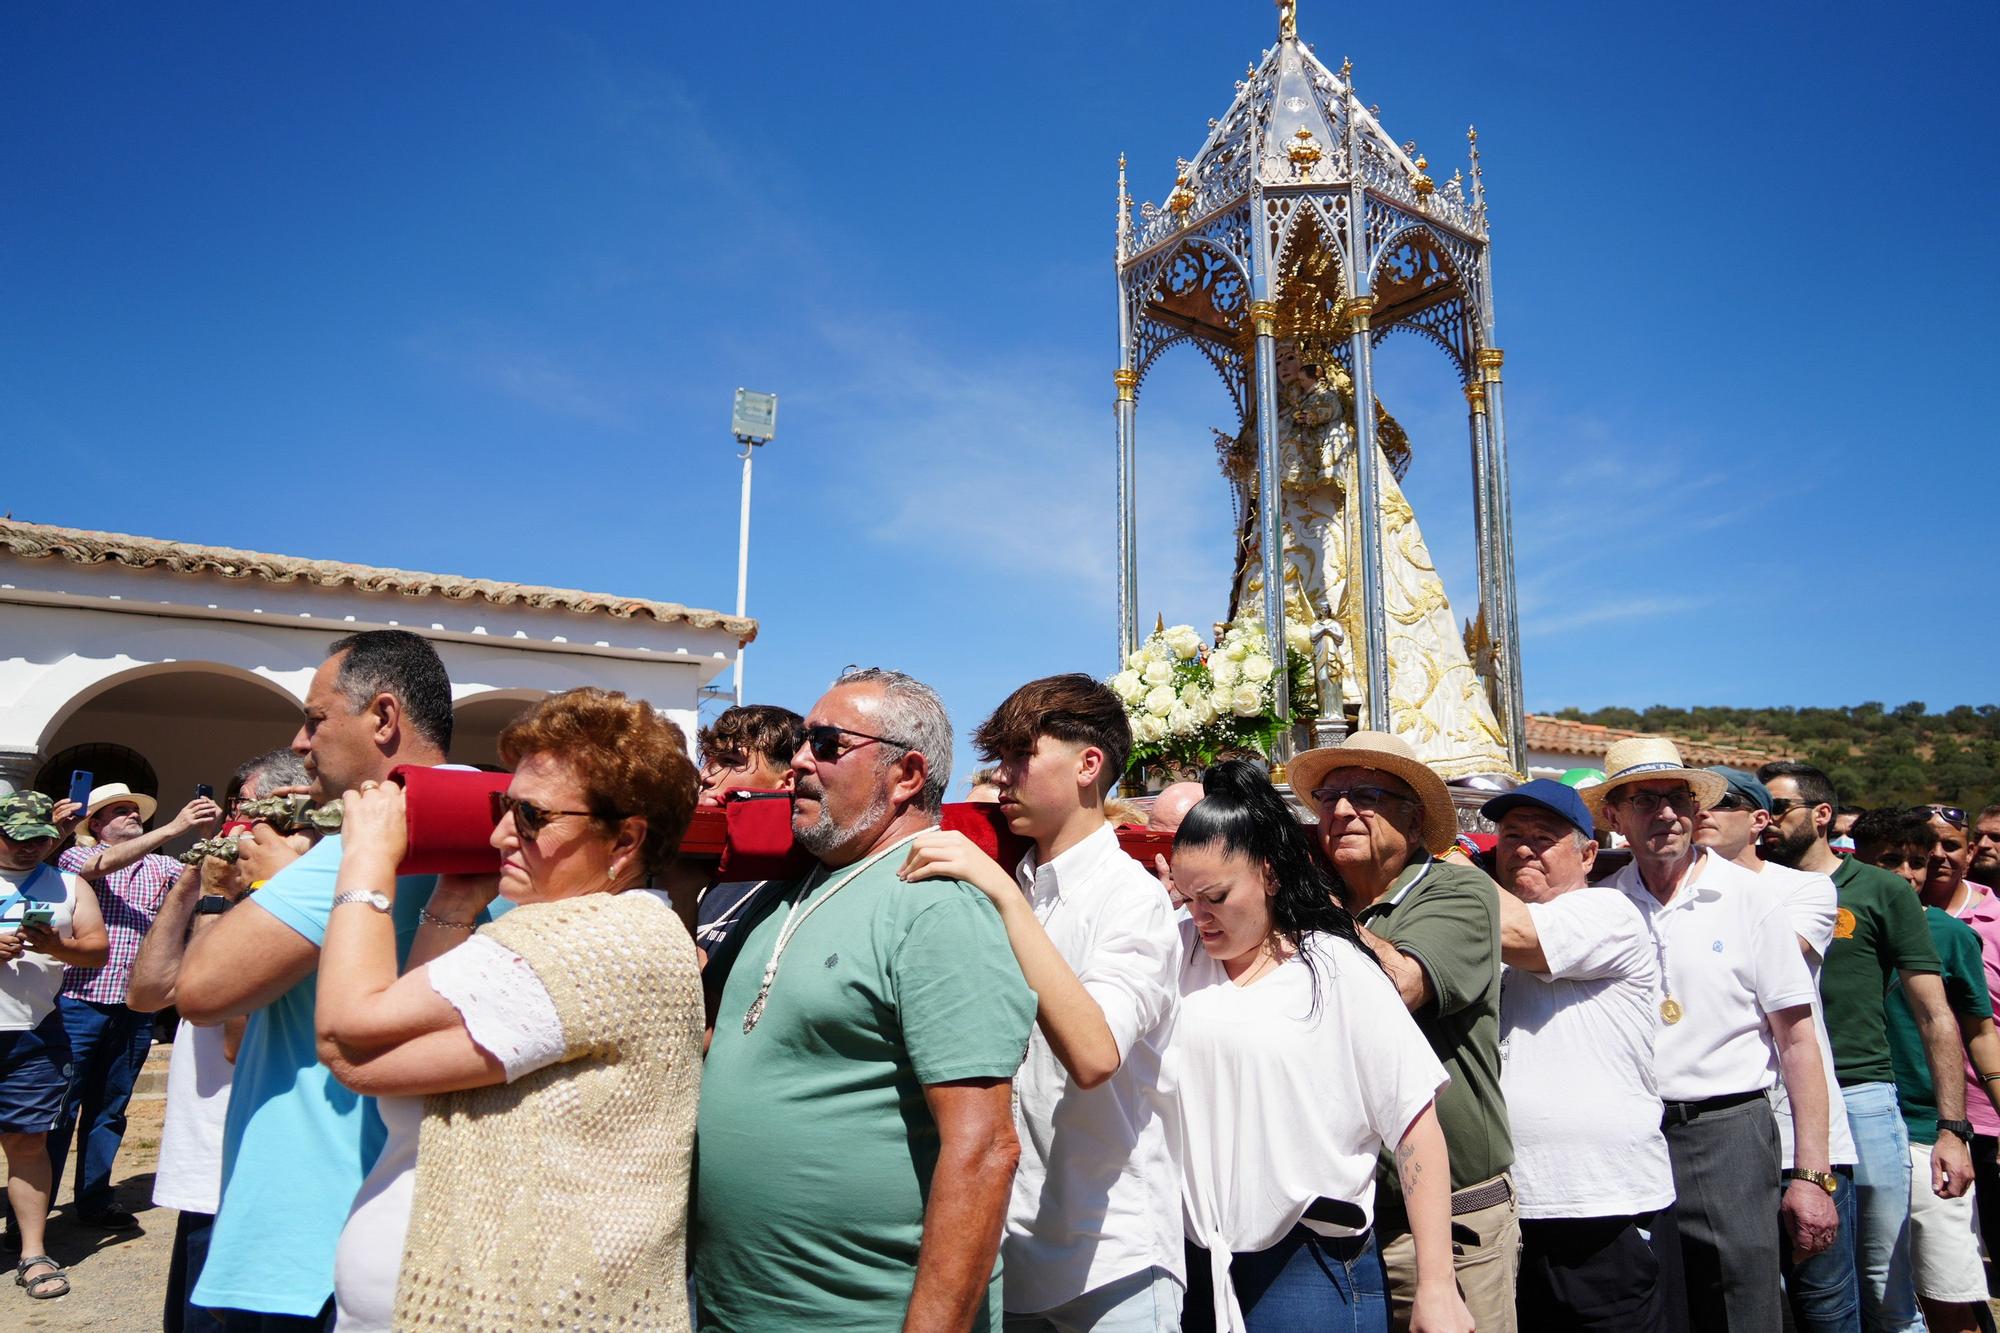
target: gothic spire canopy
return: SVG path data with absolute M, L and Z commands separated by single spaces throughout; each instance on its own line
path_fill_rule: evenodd
M 1119 159 L 1116 264 L 1119 288 L 1120 643 L 1129 653 L 1138 639 L 1136 411 L 1140 388 L 1162 352 L 1189 345 L 1218 373 L 1236 409 L 1238 432 L 1217 432 L 1255 450 L 1255 495 L 1276 498 L 1286 475 L 1280 379 L 1289 404 L 1312 386 L 1295 378 L 1301 367 L 1349 397 L 1355 516 L 1326 522 L 1341 551 L 1337 583 L 1357 593 L 1343 608 L 1307 606 L 1313 616 L 1343 615 L 1354 628 L 1360 721 L 1390 730 L 1402 697 L 1392 698 L 1389 639 L 1395 634 L 1384 589 L 1384 546 L 1401 540 L 1402 498 L 1382 480 L 1400 431 L 1374 399 L 1371 349 L 1401 329 L 1443 350 L 1465 391 L 1472 442 L 1480 595 L 1477 649 L 1431 645 L 1425 651 L 1447 665 L 1472 657 L 1516 772 L 1526 761 L 1500 369 L 1503 357 L 1494 340 L 1488 225 L 1477 134 L 1469 131 L 1469 173 L 1438 182 L 1414 142 L 1396 142 L 1355 90 L 1351 63 L 1330 69 L 1299 36 L 1295 0 L 1277 0 L 1278 39 L 1235 85 L 1235 97 L 1191 158 L 1180 159 L 1164 201 L 1142 203 L 1134 219 L 1123 158 Z M 1286 615 L 1285 527 L 1277 504 L 1259 499 L 1239 551 L 1260 550 L 1262 619 L 1275 628 Z

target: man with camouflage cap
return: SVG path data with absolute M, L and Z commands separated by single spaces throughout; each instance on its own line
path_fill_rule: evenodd
M 35 791 L 0 796 L 0 1146 L 7 1160 L 8 1188 L 23 1249 L 16 1280 L 32 1299 L 49 1299 L 70 1290 L 65 1270 L 46 1254 L 44 1234 L 53 1181 L 46 1137 L 60 1117 L 67 1088 L 70 1048 L 57 1002 L 66 967 L 101 966 L 109 946 L 95 895 L 84 880 L 44 864 L 60 838 L 50 797 Z

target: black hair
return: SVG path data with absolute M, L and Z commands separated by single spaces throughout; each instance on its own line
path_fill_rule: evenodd
M 1347 941 L 1379 966 L 1372 951 L 1360 939 L 1353 917 L 1338 901 L 1333 883 L 1316 855 L 1309 834 L 1257 763 L 1247 760 L 1227 760 L 1208 768 L 1201 779 L 1205 797 L 1191 808 L 1176 832 L 1173 848 L 1219 847 L 1222 851 L 1240 855 L 1267 868 L 1275 887 L 1270 902 L 1274 927 L 1313 972 L 1313 1011 L 1318 1009 L 1318 975 L 1302 943 L 1305 933 L 1322 932 Z
M 1938 837 L 1930 822 L 1929 816 L 1909 809 L 1891 808 L 1866 812 L 1858 819 L 1851 833 L 1856 845 L 1856 855 L 1864 861 L 1870 861 L 1875 854 L 1892 847 L 1902 848 L 1921 847 L 1928 849 L 1935 847 Z
M 1831 806 L 1837 803 L 1835 787 L 1823 771 L 1811 765 L 1794 761 L 1779 761 L 1764 765 L 1757 770 L 1758 780 L 1768 785 L 1776 777 L 1790 777 L 1795 781 L 1801 799 L 1812 805 L 1825 804 Z
M 337 687 L 358 711 L 383 692 L 394 696 L 416 733 L 442 751 L 449 751 L 454 723 L 449 679 L 442 661 L 428 640 L 404 629 L 362 631 L 339 639 L 328 648 L 328 658 L 345 653 L 336 680 Z

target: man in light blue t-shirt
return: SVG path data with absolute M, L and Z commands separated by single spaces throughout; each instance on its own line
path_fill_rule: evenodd
M 342 842 L 334 835 L 307 850 L 260 824 L 241 849 L 246 878 L 261 885 L 189 946 L 177 983 L 177 1003 L 184 1017 L 203 1023 L 249 1014 L 238 1057 L 224 1139 L 223 1190 L 209 1252 L 192 1300 L 220 1312 L 225 1330 L 321 1329 L 331 1312 L 335 1246 L 355 1194 L 381 1147 L 384 1134 L 371 1100 L 341 1087 L 318 1060 L 314 1017 L 318 955 L 334 896 Z M 313 678 L 305 703 L 306 719 L 291 748 L 304 755 L 316 800 L 329 801 L 369 780 L 384 781 L 398 764 L 441 764 L 451 738 L 451 690 L 443 665 L 427 641 L 403 630 L 362 632 L 337 641 Z M 470 923 L 470 907 L 433 894 L 433 878 L 399 880 L 395 904 L 399 957 L 407 954 L 425 907 L 440 922 Z

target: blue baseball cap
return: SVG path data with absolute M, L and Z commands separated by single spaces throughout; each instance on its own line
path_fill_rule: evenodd
M 1529 781 L 1513 791 L 1494 798 L 1483 805 L 1480 812 L 1483 817 L 1496 823 L 1509 811 L 1525 806 L 1532 806 L 1547 810 L 1559 816 L 1587 836 L 1594 836 L 1594 820 L 1587 805 L 1577 790 L 1557 780 L 1544 778 Z
M 1727 785 L 1726 790 L 1737 795 L 1767 813 L 1772 811 L 1773 801 L 1767 787 L 1751 773 L 1738 768 L 1717 765 L 1709 767 L 1708 771 L 1723 777 Z

